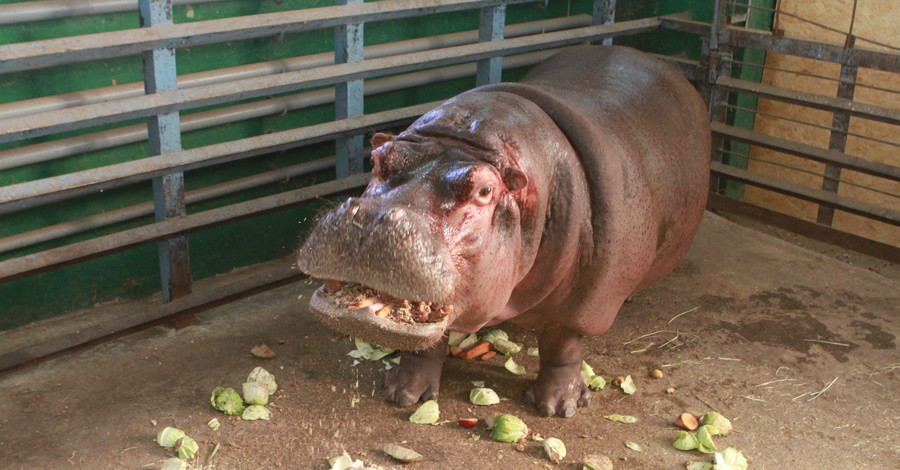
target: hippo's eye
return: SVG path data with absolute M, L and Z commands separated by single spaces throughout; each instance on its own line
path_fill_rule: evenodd
M 493 192 L 493 187 L 489 185 L 481 188 L 475 196 L 474 199 L 475 203 L 479 205 L 484 205 L 488 204 L 491 200 L 492 190 Z

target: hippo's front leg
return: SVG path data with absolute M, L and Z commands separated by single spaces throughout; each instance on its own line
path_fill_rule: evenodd
M 397 403 L 402 406 L 408 406 L 419 402 L 438 398 L 441 372 L 446 356 L 448 336 L 444 335 L 442 340 L 426 350 L 402 353 L 400 363 L 386 372 L 384 395 L 387 400 Z
M 526 402 L 534 404 L 543 415 L 569 417 L 574 415 L 577 407 L 588 406 L 590 399 L 590 392 L 581 376 L 582 353 L 582 336 L 565 327 L 548 323 L 539 333 L 540 367 L 537 379 L 530 387 L 525 396 Z

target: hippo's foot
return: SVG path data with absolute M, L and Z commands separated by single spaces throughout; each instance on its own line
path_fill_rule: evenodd
M 575 414 L 577 407 L 584 407 L 589 405 L 591 395 L 581 376 L 581 363 L 573 365 L 553 366 L 542 365 L 538 377 L 526 392 L 525 401 L 536 406 L 539 412 L 545 416 L 553 416 L 570 417 Z
M 441 372 L 446 355 L 446 335 L 443 340 L 428 349 L 421 351 L 402 353 L 400 363 L 388 371 L 385 376 L 384 398 L 389 401 L 394 402 L 402 406 L 407 406 L 420 402 L 438 398 Z
M 541 364 L 537 379 L 526 392 L 525 401 L 535 405 L 544 416 L 572 417 L 579 406 L 588 406 L 590 399 L 590 392 L 581 376 L 582 353 L 582 336 L 566 327 L 554 324 L 545 324 L 538 333 Z

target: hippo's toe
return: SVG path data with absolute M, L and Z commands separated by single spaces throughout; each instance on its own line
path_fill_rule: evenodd
M 525 401 L 536 406 L 538 412 L 544 416 L 558 416 L 567 418 L 574 416 L 578 407 L 588 406 L 590 399 L 590 391 L 580 377 L 580 364 L 577 369 L 571 366 L 557 367 L 549 367 L 543 366 L 537 379 L 526 392 Z
M 403 406 L 408 406 L 421 401 L 434 400 L 438 399 L 441 370 L 446 355 L 445 351 L 446 343 L 441 340 L 436 346 L 424 351 L 410 352 L 404 352 L 401 357 L 400 363 L 385 374 L 383 397 L 387 400 Z

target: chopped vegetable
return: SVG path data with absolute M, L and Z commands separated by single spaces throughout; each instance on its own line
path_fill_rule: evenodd
M 625 446 L 632 450 L 639 452 L 643 451 L 642 447 L 638 444 L 634 442 L 625 442 Z
M 277 383 L 273 375 L 263 368 L 261 367 L 255 367 L 248 376 L 247 382 L 255 382 L 265 384 L 269 395 L 274 394 L 277 390 Z
M 195 440 L 186 436 L 180 439 L 179 439 L 175 446 L 176 451 L 179 459 L 185 461 L 193 459 L 199 449 L 199 446 Z
M 276 355 L 274 351 L 265 343 L 260 343 L 251 348 L 251 354 L 256 357 L 265 359 L 274 358 Z
M 675 421 L 674 425 L 690 431 L 695 431 L 699 426 L 698 420 L 693 414 L 689 413 L 682 413 Z
M 217 387 L 213 392 L 211 396 L 211 405 L 216 409 L 223 412 L 228 415 L 240 415 L 244 409 L 244 402 L 240 395 L 232 388 Z
M 712 426 L 717 430 L 719 435 L 725 436 L 731 433 L 733 429 L 731 422 L 727 418 L 716 412 L 706 412 L 701 419 L 702 424 Z
M 555 463 L 559 463 L 566 455 L 566 448 L 564 442 L 557 438 L 551 437 L 543 440 L 543 448 L 549 459 Z
M 605 419 L 617 422 L 626 423 L 633 423 L 638 422 L 638 418 L 633 416 L 624 415 L 618 414 L 612 414 L 610 415 L 603 416 Z
M 503 442 L 516 442 L 524 438 L 528 435 L 528 427 L 521 419 L 513 415 L 505 414 L 497 416 L 494 420 L 493 427 L 491 435 L 493 439 Z
M 266 405 L 268 402 L 269 394 L 268 389 L 266 384 L 257 382 L 247 382 L 242 385 L 242 392 L 245 403 L 252 405 Z
M 477 334 L 473 333 L 467 336 L 459 343 L 457 345 L 460 349 L 465 350 L 470 348 L 478 343 L 478 338 Z
M 458 424 L 463 427 L 468 428 L 474 428 L 477 424 L 479 419 L 475 418 L 463 418 L 458 420 Z
M 495 391 L 489 388 L 476 388 L 471 390 L 469 399 L 472 404 L 484 406 L 496 404 L 500 402 L 499 397 Z
M 468 336 L 466 333 L 456 332 L 449 332 L 448 346 L 459 346 L 462 341 Z
M 384 452 L 399 461 L 406 463 L 417 462 L 423 460 L 423 456 L 420 454 L 408 448 L 389 443 L 384 445 Z
M 606 456 L 602 454 L 590 454 L 584 458 L 582 470 L 613 470 L 613 465 L 611 460 Z
M 261 405 L 252 405 L 247 407 L 246 407 L 241 416 L 242 419 L 246 421 L 257 420 L 270 420 L 270 411 L 265 407 Z
M 173 458 L 168 459 L 161 464 L 160 470 L 187 470 L 188 468 L 187 464 L 183 461 L 176 457 L 171 457 Z
M 491 350 L 492 347 L 490 343 L 485 341 L 481 341 L 476 344 L 470 348 L 463 351 L 457 356 L 461 358 L 469 360 L 470 359 L 474 359 L 481 356 Z
M 527 350 L 526 354 L 529 356 L 539 356 L 539 348 L 535 347 L 529 347 Z
M 678 450 L 687 451 L 697 449 L 699 445 L 699 440 L 695 434 L 687 431 L 678 431 L 675 435 L 673 442 L 673 446 Z
M 688 462 L 686 465 L 686 470 L 713 470 L 713 464 L 708 462 Z
M 636 390 L 636 386 L 634 384 L 630 375 L 627 375 L 620 385 L 624 393 L 630 395 L 634 394 Z
M 213 418 L 207 423 L 211 430 L 216 431 L 220 428 L 220 423 L 217 418 Z
M 728 447 L 721 453 L 715 453 L 715 464 L 713 467 L 714 470 L 747 470 L 748 464 L 746 459 L 741 452 L 734 448 Z
M 179 439 L 185 437 L 185 433 L 181 430 L 173 427 L 166 427 L 157 434 L 156 441 L 160 446 L 169 448 L 174 447 Z
M 348 353 L 347 355 L 356 359 L 361 359 L 371 361 L 377 361 L 393 353 L 394 349 L 385 348 L 381 346 L 371 344 L 363 340 L 356 338 L 354 341 L 356 349 Z
M 424 403 L 410 416 L 409 421 L 418 424 L 433 424 L 437 422 L 440 415 L 438 403 L 434 400 L 429 400 Z
M 588 387 L 594 390 L 605 388 L 606 382 L 604 378 L 600 376 L 595 374 L 593 368 L 588 364 L 584 361 L 582 361 L 581 375 L 584 382 Z
M 510 356 L 504 364 L 505 369 L 512 373 L 516 375 L 523 375 L 526 371 L 524 367 L 518 364 Z
M 712 453 L 718 451 L 712 439 L 712 436 L 718 433 L 712 426 L 704 425 L 699 428 L 697 432 L 698 445 L 697 449 L 704 453 Z

